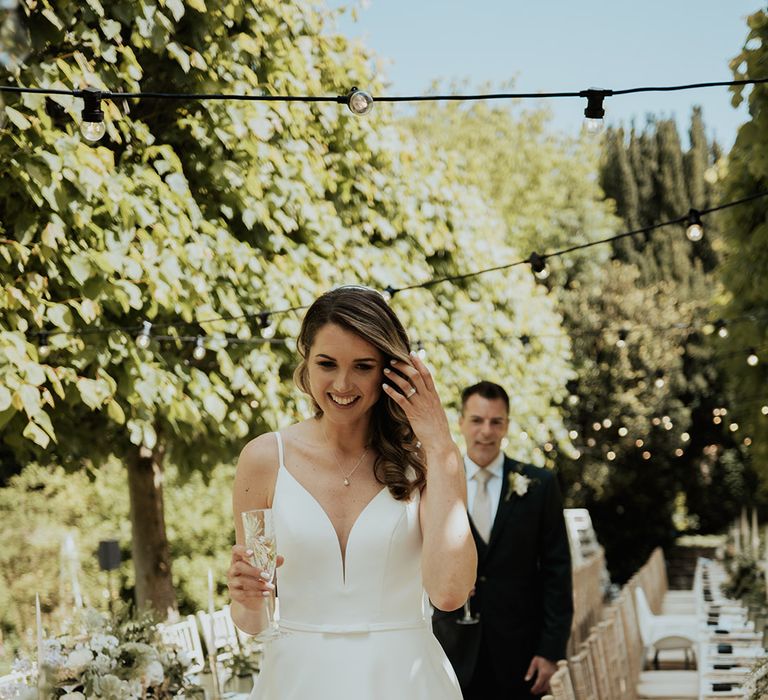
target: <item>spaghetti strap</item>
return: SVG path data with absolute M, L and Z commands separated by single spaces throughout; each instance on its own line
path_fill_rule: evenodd
M 284 460 L 284 449 L 283 444 L 282 437 L 279 431 L 276 431 L 275 434 L 277 442 L 279 461 L 279 466 L 281 469 L 285 469 Z

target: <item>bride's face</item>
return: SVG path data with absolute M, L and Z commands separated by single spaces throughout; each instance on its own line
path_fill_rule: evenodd
M 372 408 L 381 395 L 383 378 L 383 355 L 376 347 L 358 335 L 330 322 L 319 329 L 308 352 L 308 371 L 311 393 L 325 415 L 332 419 L 343 421 L 353 420 L 362 416 Z

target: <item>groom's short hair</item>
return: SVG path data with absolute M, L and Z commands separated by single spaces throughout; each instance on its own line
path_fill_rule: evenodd
M 483 398 L 490 400 L 500 399 L 504 402 L 508 414 L 510 405 L 508 395 L 504 388 L 499 385 L 492 382 L 483 380 L 475 384 L 464 389 L 461 396 L 462 414 L 467 401 L 472 395 L 477 394 Z

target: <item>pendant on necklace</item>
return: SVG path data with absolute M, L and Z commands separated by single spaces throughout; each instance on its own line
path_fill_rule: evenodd
M 349 479 L 345 477 L 343 482 L 345 486 L 349 486 L 350 484 Z

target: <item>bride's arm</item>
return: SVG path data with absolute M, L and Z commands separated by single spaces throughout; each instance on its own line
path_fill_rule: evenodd
M 404 411 L 423 448 L 427 464 L 426 486 L 422 491 L 420 518 L 423 537 L 422 560 L 422 573 L 425 588 L 433 604 L 441 610 L 454 610 L 463 604 L 474 584 L 476 574 L 477 554 L 466 510 L 466 485 L 463 462 L 459 451 L 451 436 L 446 416 L 429 370 L 417 356 L 413 355 L 410 363 L 394 362 L 393 367 L 398 372 L 385 372 L 386 378 L 401 389 L 399 393 L 385 383 L 384 390 Z
M 456 445 L 452 441 L 450 450 L 442 452 L 427 452 L 427 484 L 421 493 L 420 517 L 423 536 L 422 567 L 424 585 L 433 605 L 441 610 L 453 610 L 462 606 L 475 583 L 477 560 L 477 553 L 470 527 L 466 507 L 466 484 L 463 461 Z
M 257 634 L 267 626 L 268 621 L 266 609 L 274 590 L 273 586 L 260 576 L 260 571 L 251 565 L 245 544 L 241 515 L 243 511 L 271 507 L 271 497 L 274 486 L 276 467 L 274 434 L 264 434 L 251 441 L 243 448 L 238 461 L 233 488 L 233 511 L 236 536 L 236 543 L 232 550 L 231 564 L 228 573 L 228 585 L 232 602 L 230 610 L 233 621 L 238 628 L 249 634 Z

